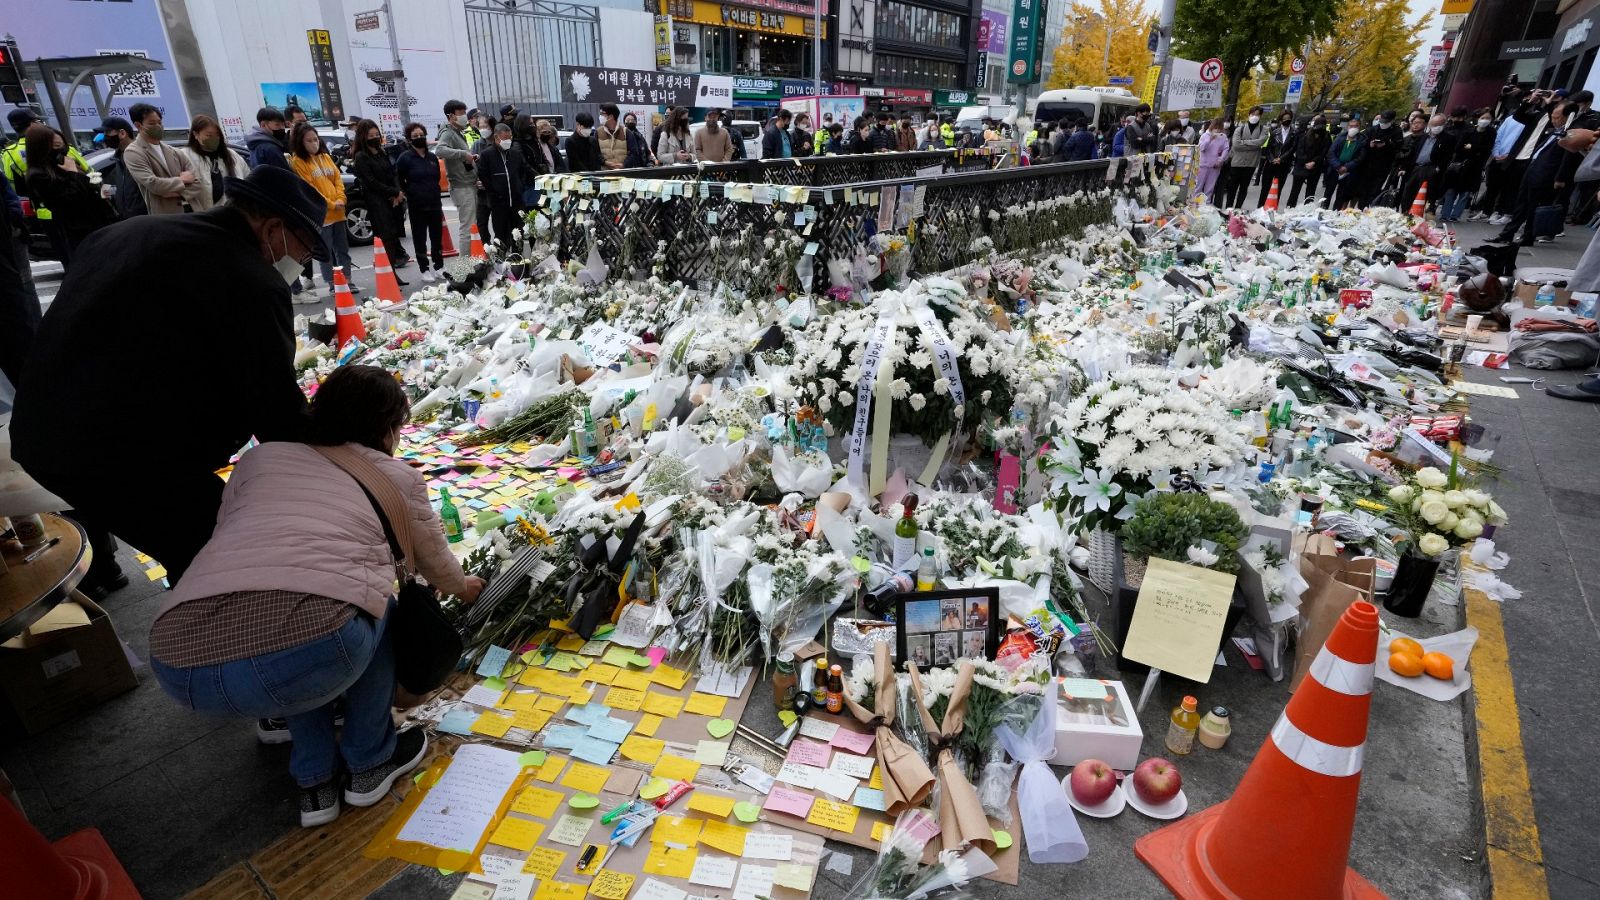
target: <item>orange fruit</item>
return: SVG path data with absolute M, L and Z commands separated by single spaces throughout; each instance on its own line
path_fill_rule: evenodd
M 1453 659 L 1448 655 L 1437 652 L 1432 652 L 1424 655 L 1421 660 L 1423 669 L 1429 676 L 1442 680 L 1453 680 Z
M 1424 673 L 1423 657 L 1403 652 L 1395 652 L 1390 655 L 1388 664 L 1392 671 L 1402 676 L 1409 677 L 1417 677 Z
M 1403 637 L 1394 639 L 1389 645 L 1390 654 L 1403 653 L 1422 657 L 1426 652 L 1420 643 L 1410 638 Z

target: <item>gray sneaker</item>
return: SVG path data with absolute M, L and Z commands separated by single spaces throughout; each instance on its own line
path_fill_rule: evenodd
M 330 823 L 336 819 L 340 810 L 336 778 L 315 787 L 300 789 L 300 820 L 302 827 L 314 827 Z
M 389 761 L 366 771 L 351 774 L 343 795 L 347 804 L 358 807 L 368 807 L 380 802 L 398 778 L 414 769 L 424 758 L 427 748 L 427 739 L 424 730 L 419 727 L 398 731 L 394 750 Z

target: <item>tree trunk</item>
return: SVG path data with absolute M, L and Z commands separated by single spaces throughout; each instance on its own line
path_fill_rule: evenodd
M 1247 71 L 1247 67 L 1230 68 L 1227 74 L 1227 81 L 1223 103 L 1223 115 L 1225 119 L 1237 122 L 1236 111 L 1241 84 Z

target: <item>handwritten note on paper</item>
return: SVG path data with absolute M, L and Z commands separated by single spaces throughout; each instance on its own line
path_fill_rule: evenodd
M 784 762 L 775 780 L 806 789 L 812 789 L 816 787 L 823 770 L 815 766 L 789 762 Z
M 828 795 L 842 801 L 850 801 L 859 785 L 859 779 L 834 770 L 826 770 L 817 777 L 817 788 Z
M 810 737 L 826 742 L 830 742 L 841 727 L 836 723 L 809 716 L 801 720 L 799 735 Z
M 574 763 L 560 783 L 565 786 L 581 792 L 594 794 L 602 790 L 610 774 L 608 769 L 581 763 Z
M 757 900 L 771 896 L 776 870 L 772 867 L 744 864 L 740 870 L 733 891 L 733 900 Z
M 802 792 L 780 787 L 773 787 L 764 804 L 765 809 L 788 814 L 803 818 L 809 813 L 814 799 L 811 795 Z
M 775 869 L 774 882 L 776 886 L 788 888 L 807 893 L 811 891 L 815 874 L 815 866 L 790 863 L 780 863 Z
M 511 816 L 506 816 L 490 837 L 490 843 L 522 851 L 530 850 L 536 844 L 544 829 L 543 825 L 528 819 Z
M 746 838 L 742 856 L 747 859 L 786 861 L 792 859 L 793 843 L 793 835 L 762 832 L 752 832 Z
M 841 832 L 850 833 L 854 831 L 859 812 L 857 807 L 820 798 L 816 798 L 807 818 L 807 822 Z
M 873 757 L 859 756 L 843 752 L 835 753 L 829 766 L 831 770 L 860 779 L 870 779 L 876 761 Z
M 564 814 L 558 821 L 549 836 L 549 841 L 575 847 L 580 846 L 584 841 L 592 824 L 589 819 L 568 814 Z
M 703 693 L 695 692 L 689 696 L 682 712 L 693 714 L 708 716 L 713 718 L 722 716 L 728 698 Z
M 531 874 L 516 873 L 507 876 L 498 882 L 491 900 L 530 900 L 532 892 L 537 883 L 537 879 Z
M 512 806 L 512 811 L 542 819 L 547 819 L 554 815 L 563 799 L 562 793 L 533 786 L 529 786 L 522 791 Z
M 697 858 L 689 879 L 689 883 L 727 889 L 733 886 L 739 862 L 731 858 L 702 855 Z
M 688 900 L 688 893 L 656 879 L 646 878 L 634 895 L 634 900 Z
M 870 751 L 875 739 L 873 734 L 857 732 L 840 727 L 830 741 L 833 746 L 854 754 L 863 755 Z
M 734 856 L 742 856 L 750 833 L 746 828 L 717 821 L 705 821 L 698 836 L 699 843 Z
M 522 867 L 522 871 L 536 875 L 540 880 L 552 879 L 565 861 L 568 853 L 550 848 L 535 846 L 530 852 Z
M 481 744 L 467 744 L 457 750 L 452 761 L 438 781 L 427 793 L 396 836 L 398 840 L 415 842 L 438 848 L 472 853 L 493 820 L 503 799 L 521 772 L 520 753 Z
M 1213 670 L 1216 650 L 1231 601 L 1235 580 L 1234 575 L 1152 557 L 1149 562 L 1123 649 L 1124 657 L 1190 680 L 1208 683 Z
M 589 889 L 589 894 L 604 900 L 625 900 L 636 879 L 635 875 L 609 870 L 601 870 L 596 876 Z
M 803 738 L 796 738 L 793 742 L 786 757 L 786 761 L 821 768 L 827 768 L 831 752 L 831 748 L 828 744 Z

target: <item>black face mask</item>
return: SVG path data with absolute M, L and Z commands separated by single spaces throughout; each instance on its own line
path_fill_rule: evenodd
M 53 156 L 55 161 L 58 165 L 64 163 L 68 156 L 68 152 L 66 148 L 62 148 L 53 151 Z
M 410 139 L 411 146 L 418 149 L 426 149 L 427 144 L 427 140 L 425 136 L 420 136 Z
M 382 144 L 382 138 L 374 136 L 367 139 L 366 141 L 366 145 L 374 149 L 380 148 Z
M 106 148 L 114 150 L 118 149 L 121 144 L 121 140 L 120 136 L 106 134 L 103 139 L 103 143 Z

